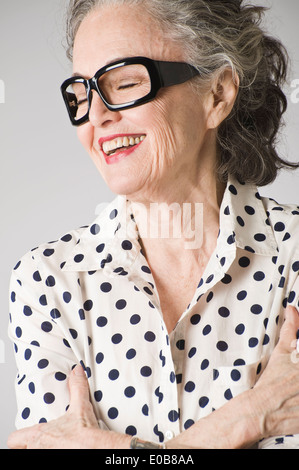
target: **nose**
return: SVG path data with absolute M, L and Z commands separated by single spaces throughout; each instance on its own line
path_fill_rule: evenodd
M 89 111 L 89 120 L 91 124 L 95 127 L 106 127 L 113 123 L 117 123 L 121 118 L 121 114 L 117 111 L 111 111 L 107 108 L 98 94 L 95 90 L 92 90 L 90 110 Z

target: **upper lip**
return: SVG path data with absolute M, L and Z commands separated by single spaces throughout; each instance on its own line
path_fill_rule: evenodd
M 114 140 L 120 137 L 121 138 L 128 136 L 126 137 L 132 137 L 136 138 L 141 136 L 146 134 L 141 133 L 139 134 L 137 134 L 131 133 L 133 134 L 128 133 L 124 134 L 118 134 L 112 135 L 105 137 L 100 138 L 98 142 L 99 145 L 102 150 L 102 147 L 103 143 L 109 141 Z

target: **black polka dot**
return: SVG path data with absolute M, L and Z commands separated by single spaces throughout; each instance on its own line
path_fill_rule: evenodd
M 236 334 L 241 335 L 244 333 L 245 329 L 245 325 L 244 324 L 240 324 L 236 326 L 235 330 Z
M 218 341 L 216 345 L 216 346 L 219 351 L 223 351 L 223 352 L 227 350 L 228 348 L 228 344 L 224 341 Z
M 108 417 L 111 419 L 115 419 L 117 418 L 119 413 L 117 409 L 118 408 L 112 407 L 108 410 Z
M 21 414 L 22 418 L 25 420 L 29 418 L 31 410 L 30 412 L 30 408 L 26 407 L 27 408 L 24 408 Z
M 191 381 L 188 381 L 185 385 L 184 390 L 187 392 L 193 392 L 193 391 L 195 388 L 195 383 Z
M 254 239 L 259 242 L 262 242 L 266 240 L 266 235 L 262 233 L 258 233 L 254 235 Z
M 107 293 L 111 291 L 112 287 L 111 283 L 107 282 L 105 282 L 101 284 L 100 288 L 102 292 L 107 292 Z
M 55 397 L 53 393 L 47 392 L 49 393 L 44 394 L 44 402 L 47 404 L 51 404 L 55 401 Z
M 255 209 L 252 207 L 248 205 L 246 205 L 245 208 L 246 213 L 250 215 L 254 215 L 255 213 Z
M 244 290 L 240 291 L 237 295 L 237 299 L 240 301 L 244 300 L 247 296 L 247 292 Z
M 123 338 L 121 334 L 114 334 L 111 339 L 112 343 L 115 344 L 119 344 L 122 340 Z
M 253 276 L 254 280 L 259 281 L 261 281 L 265 279 L 265 275 L 264 272 L 260 271 L 257 271 Z
M 117 301 L 115 305 L 118 310 L 121 310 L 125 308 L 127 304 L 126 300 L 122 299 L 121 299 Z
M 84 255 L 82 254 L 78 254 L 74 257 L 74 261 L 77 263 L 79 263 L 83 261 L 84 257 Z
M 252 305 L 251 309 L 250 309 L 253 314 L 258 315 L 263 311 L 263 310 L 262 306 L 258 304 L 253 304 L 255 305 Z
M 33 278 L 36 282 L 40 282 L 41 281 L 41 277 L 39 271 L 35 271 L 33 275 Z
M 218 310 L 218 312 L 220 316 L 225 318 L 229 316 L 230 314 L 230 312 L 228 308 L 223 306 L 224 307 L 220 307 Z
M 199 400 L 199 404 L 200 408 L 205 408 L 209 402 L 209 398 L 206 396 L 202 396 Z
M 72 297 L 71 293 L 69 292 L 64 292 L 63 294 L 63 298 L 64 302 L 69 303 L 71 301 Z
M 136 436 L 137 434 L 137 430 L 135 426 L 131 425 L 130 425 L 126 428 L 125 433 L 128 435 L 132 436 Z
M 132 386 L 128 386 L 124 391 L 124 395 L 129 398 L 131 398 L 135 395 L 136 391 L 134 387 Z
M 93 224 L 90 229 L 91 234 L 96 235 L 100 232 L 100 226 L 97 224 Z
M 190 320 L 190 321 L 192 325 L 196 325 L 200 322 L 201 318 L 202 317 L 198 314 L 193 314 Z
M 57 319 L 61 317 L 61 314 L 59 310 L 55 308 L 51 310 L 50 314 L 53 319 Z
M 45 257 L 49 257 L 53 255 L 55 251 L 54 249 L 45 249 L 43 253 L 43 254 Z
M 249 258 L 244 256 L 239 259 L 239 266 L 243 268 L 247 268 L 248 267 L 250 263 L 250 259 Z
M 147 377 L 151 376 L 152 372 L 151 368 L 149 366 L 145 366 L 141 368 L 140 372 L 142 376 Z
M 51 322 L 46 321 L 41 324 L 41 328 L 43 331 L 48 333 L 49 332 L 53 329 L 53 326 Z
M 233 369 L 231 373 L 231 377 L 233 381 L 239 381 L 241 377 L 241 374 L 239 370 L 235 369 Z
M 133 245 L 132 244 L 129 240 L 125 240 L 121 243 L 123 244 L 121 245 L 123 250 L 132 250 Z
M 149 331 L 145 333 L 144 338 L 146 341 L 151 342 L 155 341 L 156 337 L 156 335 L 151 331 Z
M 105 316 L 102 316 L 98 317 L 96 324 L 97 322 L 97 326 L 102 327 L 106 326 L 108 322 L 108 320 Z
M 102 400 L 103 396 L 103 394 L 101 390 L 96 390 L 94 393 L 94 397 L 96 401 L 96 402 L 100 402 Z
M 65 374 L 61 372 L 56 372 L 55 375 L 55 379 L 58 381 L 65 381 L 67 378 L 66 374 Z
M 39 369 L 43 369 L 47 367 L 49 365 L 49 361 L 46 359 L 41 359 L 38 363 L 37 365 Z
M 274 225 L 274 230 L 278 232 L 281 232 L 285 230 L 285 225 L 281 222 L 279 222 Z
M 85 311 L 90 311 L 93 307 L 93 301 L 89 299 L 90 300 L 86 300 L 84 303 L 83 307 Z
M 236 188 L 232 183 L 228 188 L 230 192 L 234 195 L 237 195 L 238 193 Z
M 112 212 L 111 210 L 110 217 L 111 221 L 112 220 L 116 218 L 118 214 L 118 212 L 115 208 Z
M 25 305 L 23 309 L 23 312 L 25 316 L 31 316 L 33 312 L 32 313 L 32 309 L 29 306 Z

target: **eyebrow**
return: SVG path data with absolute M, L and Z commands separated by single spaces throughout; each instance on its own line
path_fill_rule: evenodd
M 116 58 L 112 60 L 111 60 L 101 67 L 99 68 L 102 68 L 116 62 L 120 62 L 124 60 L 124 57 L 118 57 Z M 87 79 L 86 78 L 86 77 L 83 76 L 85 75 L 75 72 L 74 72 L 71 77 L 73 78 L 74 77 L 78 77 L 76 76 L 83 78 Z M 132 57 L 134 57 L 133 55 Z

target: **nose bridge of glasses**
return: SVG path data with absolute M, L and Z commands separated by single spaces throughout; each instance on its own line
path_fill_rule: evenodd
M 88 117 L 90 122 L 94 125 L 98 126 L 103 121 L 112 121 L 117 119 L 117 112 L 110 110 L 105 101 L 105 99 L 95 79 L 91 79 L 89 82 L 89 87 L 87 91 L 88 96 L 89 108 Z
M 92 104 L 95 100 L 93 99 L 94 95 L 95 93 L 96 95 L 97 101 L 101 102 L 102 105 L 104 105 L 105 110 L 109 110 L 108 109 L 106 105 L 105 99 L 98 85 L 97 81 L 98 80 L 94 77 L 87 81 L 87 90 L 86 90 L 88 98 L 89 104 L 89 108 L 91 109 Z

